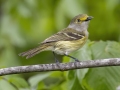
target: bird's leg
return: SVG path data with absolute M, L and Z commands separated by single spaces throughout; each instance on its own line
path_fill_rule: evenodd
M 56 63 L 60 63 L 56 57 L 55 52 L 53 52 L 54 58 Z
M 73 59 L 77 62 L 78 62 L 80 61 L 76 58 L 66 54 L 64 55 Z
M 56 57 L 55 52 L 53 52 L 53 53 L 55 60 L 55 61 L 57 65 L 60 69 L 62 71 L 65 69 L 61 67 L 60 64 L 60 63 Z

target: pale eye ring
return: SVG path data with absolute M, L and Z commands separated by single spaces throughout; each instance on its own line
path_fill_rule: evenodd
M 80 19 L 77 19 L 77 22 L 80 22 Z

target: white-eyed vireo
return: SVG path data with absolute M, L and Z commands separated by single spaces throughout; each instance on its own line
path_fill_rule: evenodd
M 55 34 L 50 37 L 46 39 L 42 42 L 40 44 L 38 47 L 32 49 L 25 52 L 20 53 L 19 56 L 26 56 L 27 59 L 32 57 L 37 54 L 43 51 L 51 50 L 53 53 L 55 57 L 55 52 L 56 53 L 62 55 L 68 56 L 69 57 L 75 60 L 76 61 L 77 61 L 79 60 L 69 55 L 69 53 L 70 53 L 77 50 L 83 46 L 88 38 L 88 30 L 87 32 L 88 25 L 90 21 L 93 17 L 91 16 L 86 15 L 88 14 L 80 14 L 76 16 L 71 20 L 71 21 L 67 28 L 64 29 Z M 56 62 L 57 62 L 59 61 L 55 58 Z

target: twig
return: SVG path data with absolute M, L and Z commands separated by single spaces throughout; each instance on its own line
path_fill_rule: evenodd
M 56 64 L 57 63 L 47 64 L 32 65 L 26 66 L 20 66 L 14 67 L 4 68 L 0 69 L 0 76 L 4 75 L 17 74 L 23 73 L 38 72 L 53 71 L 62 71 L 60 70 L 64 71 L 76 69 L 89 68 L 101 67 L 112 66 L 120 66 L 120 58 L 111 58 L 107 59 L 102 59 L 96 60 L 92 60 L 77 62 L 62 63 Z

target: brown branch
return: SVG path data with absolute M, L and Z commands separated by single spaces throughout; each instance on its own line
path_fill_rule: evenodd
M 62 63 L 56 64 L 57 63 L 47 64 L 32 65 L 26 66 L 20 66 L 14 67 L 4 68 L 0 69 L 0 76 L 4 75 L 17 74 L 23 73 L 38 72 L 53 71 L 62 71 L 60 70 L 64 71 L 76 69 L 89 68 L 101 67 L 112 66 L 120 66 L 120 58 L 111 58 L 107 59 L 102 59 L 96 60 L 92 60 L 77 62 Z

